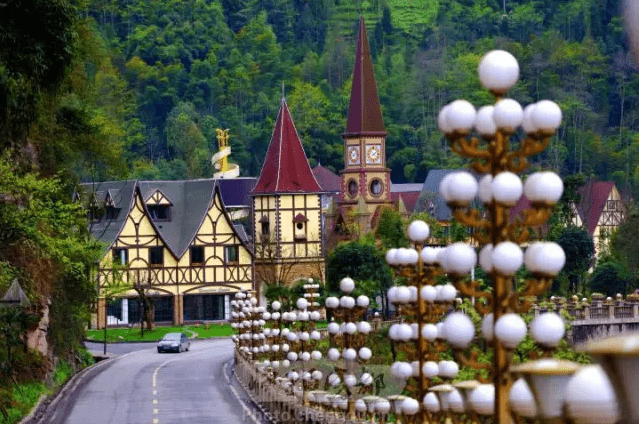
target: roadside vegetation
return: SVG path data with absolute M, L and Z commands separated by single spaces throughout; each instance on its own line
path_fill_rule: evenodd
M 68 381 L 76 373 L 76 366 L 65 360 L 60 360 L 50 374 L 49 378 L 43 381 L 39 379 L 27 379 L 23 381 L 16 382 L 10 387 L 0 389 L 0 424 L 13 424 L 18 422 L 30 413 L 42 395 L 49 395 L 54 393 Z M 79 369 L 85 368 L 93 363 L 93 357 L 85 350 L 80 350 Z

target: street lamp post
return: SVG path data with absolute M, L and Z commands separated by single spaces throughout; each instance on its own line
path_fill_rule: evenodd
M 442 266 L 462 295 L 487 299 L 486 304 L 476 303 L 476 309 L 494 323 L 494 357 L 492 369 L 495 399 L 495 424 L 511 422 L 507 396 L 512 384 L 510 370 L 512 351 L 526 334 L 526 326 L 517 314 L 527 312 L 532 305 L 532 300 L 550 287 L 553 278 L 563 267 L 565 256 L 561 247 L 553 243 L 534 243 L 526 250 L 526 258 L 519 245 L 529 242 L 531 235 L 528 229 L 543 224 L 550 215 L 552 207 L 561 197 L 563 186 L 561 179 L 552 172 L 531 173 L 524 185 L 518 175 L 529 168 L 528 158 L 542 152 L 549 144 L 561 122 L 562 114 L 558 106 L 549 100 L 542 100 L 523 109 L 515 100 L 505 97 L 506 93 L 519 79 L 519 66 L 515 58 L 505 51 L 495 50 L 482 57 L 478 70 L 480 82 L 495 96 L 496 104 L 482 107 L 478 111 L 466 100 L 456 100 L 442 109 L 438 117 L 439 128 L 444 132 L 454 152 L 471 160 L 471 169 L 482 176 L 478 184 L 474 176 L 466 172 L 450 173 L 440 184 L 440 193 L 452 209 L 455 219 L 464 225 L 475 229 L 474 237 L 476 242 L 483 246 L 480 252 L 480 264 L 492 280 L 492 292 L 481 292 L 475 282 L 467 281 L 465 277 L 476 266 L 476 254 L 470 245 L 454 244 L 443 250 Z M 524 193 L 532 202 L 532 209 L 525 211 L 523 220 L 511 221 L 510 210 L 520 199 Z M 515 274 L 525 261 L 534 277 L 529 280 L 522 292 L 513 290 Z M 477 194 L 484 205 L 485 215 L 479 210 L 468 206 Z M 511 140 L 520 129 L 525 135 L 517 145 L 511 144 Z M 451 334 L 468 327 L 460 322 L 458 326 L 450 326 Z M 474 365 L 472 361 L 462 355 L 457 356 L 463 363 Z M 478 136 L 470 135 L 473 129 Z

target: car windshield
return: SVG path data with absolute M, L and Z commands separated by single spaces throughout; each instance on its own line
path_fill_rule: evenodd
M 180 340 L 181 338 L 181 334 L 177 333 L 168 333 L 170 334 L 166 334 L 163 338 L 163 340 L 172 341 Z

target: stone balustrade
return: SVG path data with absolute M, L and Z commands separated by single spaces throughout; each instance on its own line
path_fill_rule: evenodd
M 590 339 L 616 335 L 639 330 L 639 295 L 634 294 L 625 297 L 618 295 L 614 298 L 593 295 L 590 301 L 580 300 L 574 296 L 569 300 L 554 297 L 548 302 L 541 302 L 533 308 L 535 315 L 550 311 L 559 312 L 564 311 L 572 317 L 569 339 L 573 344 L 579 344 Z
M 543 302 L 537 305 L 533 309 L 535 315 L 550 311 L 565 311 L 574 318 L 573 325 L 580 324 L 584 321 L 592 322 L 597 321 L 614 322 L 617 320 L 624 320 L 639 321 L 639 295 L 629 295 L 625 299 L 619 295 L 615 298 L 605 298 L 602 296 L 595 296 L 589 301 L 579 301 L 574 295 L 571 300 L 567 301 L 562 298 L 557 298 L 553 297 L 549 302 Z

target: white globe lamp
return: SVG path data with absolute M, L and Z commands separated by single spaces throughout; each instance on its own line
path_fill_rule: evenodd
M 503 94 L 509 90 L 517 81 L 519 77 L 519 64 L 513 55 L 503 50 L 495 50 L 484 55 L 480 61 L 478 68 L 478 72 L 480 81 L 483 86 L 495 94 Z

